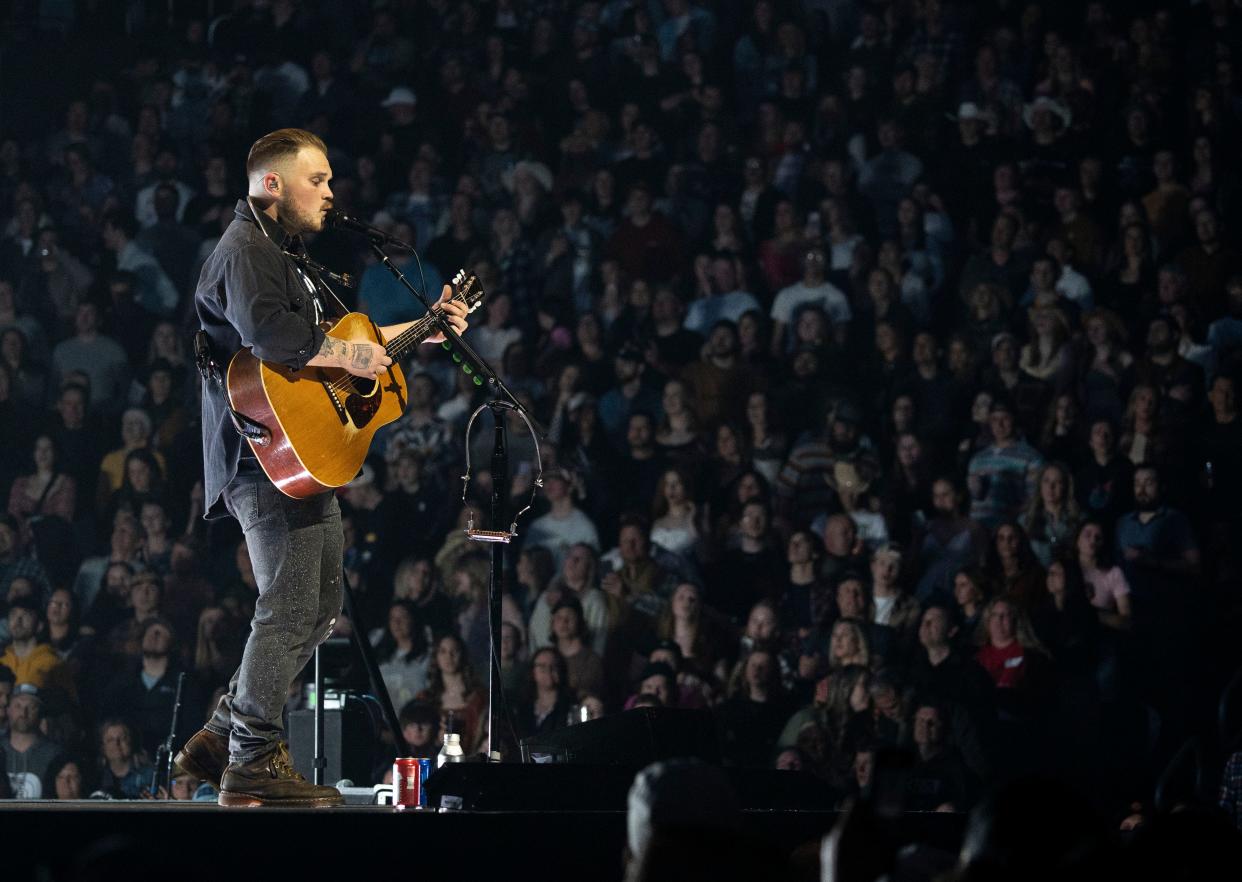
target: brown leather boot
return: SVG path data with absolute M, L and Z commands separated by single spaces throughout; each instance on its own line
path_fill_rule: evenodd
M 312 784 L 294 769 L 287 747 L 284 743 L 278 743 L 275 749 L 263 756 L 246 763 L 233 762 L 229 764 L 223 776 L 218 801 L 220 806 L 276 806 L 313 807 L 343 805 L 343 796 L 333 787 Z
M 204 728 L 190 738 L 174 758 L 174 763 L 185 772 L 220 789 L 222 776 L 229 762 L 229 739 Z

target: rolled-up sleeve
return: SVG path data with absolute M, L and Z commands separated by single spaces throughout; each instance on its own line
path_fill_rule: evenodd
M 229 321 L 238 332 L 244 345 L 249 347 L 262 360 L 279 363 L 300 370 L 320 349 L 325 334 L 308 317 L 289 308 L 290 299 L 287 289 L 289 278 L 285 261 L 279 255 L 257 245 L 246 245 L 226 257 L 223 269 L 224 312 Z

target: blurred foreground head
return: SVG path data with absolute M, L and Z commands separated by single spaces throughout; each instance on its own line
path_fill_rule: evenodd
M 785 878 L 784 858 L 767 843 L 756 841 L 744 833 L 739 801 L 723 770 L 692 759 L 662 761 L 651 765 L 640 772 L 629 790 L 627 816 L 627 882 L 663 880 L 718 882 Z

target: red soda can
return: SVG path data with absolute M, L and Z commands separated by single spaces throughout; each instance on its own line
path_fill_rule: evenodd
M 420 764 L 418 758 L 396 758 L 393 764 L 393 804 L 397 809 L 416 808 L 420 805 L 422 789 L 422 780 L 420 772 Z

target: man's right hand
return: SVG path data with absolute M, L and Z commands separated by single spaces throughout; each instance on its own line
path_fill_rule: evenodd
M 384 347 L 371 341 L 348 341 L 326 336 L 319 352 L 320 363 L 328 363 L 341 368 L 354 375 L 367 379 L 376 379 L 392 362 Z

